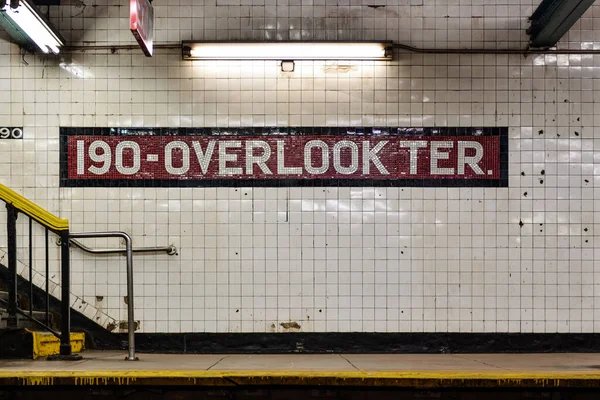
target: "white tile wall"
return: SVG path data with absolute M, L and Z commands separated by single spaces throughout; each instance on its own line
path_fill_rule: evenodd
M 600 89 L 600 56 L 417 55 L 397 54 L 393 63 L 297 62 L 295 73 L 281 73 L 275 62 L 182 62 L 178 51 L 160 50 L 149 60 L 138 51 L 68 53 L 57 59 L 21 55 L 18 48 L 2 40 L 0 46 L 0 125 L 25 126 L 24 141 L 0 141 L 0 180 L 52 211 L 70 219 L 73 230 L 123 230 L 133 234 L 135 246 L 176 244 L 180 255 L 135 255 L 136 314 L 145 332 L 286 332 L 281 323 L 298 322 L 302 331 L 455 332 L 600 332 L 599 284 L 600 210 L 594 205 L 600 196 L 600 135 L 596 89 Z M 510 138 L 510 188 L 366 188 L 59 188 L 59 126 L 303 126 L 508 126 Z M 527 19 L 540 1 L 526 0 L 385 0 L 374 2 L 363 0 L 216 0 L 155 0 L 158 43 L 172 43 L 184 39 L 386 39 L 421 47 L 457 47 L 524 48 Z M 50 15 L 71 44 L 132 44 L 126 2 L 113 0 L 85 0 L 50 9 Z M 117 320 L 125 319 L 125 268 L 122 256 L 91 257 L 74 250 L 73 292 Z M 562 48 L 598 48 L 600 6 L 593 6 L 560 44 Z M 118 245 L 117 241 L 96 241 L 97 246 Z M 42 258 L 40 243 L 35 260 Z

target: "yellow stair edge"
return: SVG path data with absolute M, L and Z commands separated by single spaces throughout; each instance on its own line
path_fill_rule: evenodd
M 2 184 L 0 184 L 0 200 L 2 200 L 8 204 L 12 204 L 16 208 L 22 212 L 33 218 L 41 224 L 55 231 L 64 231 L 69 229 L 69 223 L 67 219 L 60 218 L 52 214 L 41 207 Z
M 60 352 L 60 339 L 48 332 L 41 332 L 29 330 L 25 330 L 33 335 L 33 358 L 34 360 L 40 357 L 47 357 L 53 355 L 58 355 Z M 85 349 L 85 333 L 70 333 L 70 341 L 73 353 L 79 353 Z

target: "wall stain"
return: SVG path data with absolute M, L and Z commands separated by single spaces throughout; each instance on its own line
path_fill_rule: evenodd
M 322 70 L 326 73 L 347 73 L 349 72 L 357 69 L 357 66 L 347 65 L 340 65 L 336 64 L 325 65 Z
M 122 332 L 124 331 L 128 331 L 128 322 L 126 321 L 123 321 L 119 322 L 119 328 Z M 136 331 L 140 329 L 140 321 L 134 321 L 134 331 Z
M 280 327 L 281 325 L 284 329 L 293 330 L 300 330 L 301 328 L 301 327 L 297 322 L 291 321 L 293 322 L 284 322 L 280 323 Z

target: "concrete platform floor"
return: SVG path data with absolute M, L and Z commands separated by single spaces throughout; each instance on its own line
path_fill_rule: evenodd
M 140 361 L 124 361 L 125 352 L 102 352 L 86 351 L 82 361 L 58 361 L 0 360 L 0 385 L 75 385 L 110 386 L 133 385 L 151 386 L 155 385 L 186 386 L 246 386 L 311 385 L 367 387 L 454 388 L 600 388 L 600 354 L 456 354 L 436 355 L 368 354 L 212 355 L 138 354 Z

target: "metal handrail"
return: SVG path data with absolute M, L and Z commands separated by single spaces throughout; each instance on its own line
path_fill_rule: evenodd
M 69 233 L 69 241 L 73 238 L 98 238 L 119 237 L 124 239 L 126 243 L 127 282 L 128 328 L 128 356 L 125 360 L 133 361 L 137 360 L 135 353 L 135 332 L 134 309 L 133 278 L 133 256 L 132 239 L 126 232 L 113 231 L 111 232 L 91 232 Z
M 42 225 L 57 233 L 69 230 L 69 225 L 68 220 L 57 217 L 31 201 L 16 192 L 1 184 L 0 185 L 0 200 L 4 201 L 7 205 L 11 205 L 20 212 L 25 214 L 34 219 Z
M 84 251 L 91 254 L 118 254 L 127 252 L 127 248 L 93 248 L 89 247 L 78 241 L 74 239 L 70 239 L 70 243 L 74 245 Z M 165 252 L 169 255 L 177 255 L 177 248 L 173 245 L 162 247 L 146 247 L 132 248 L 133 253 Z M 57 244 L 60 244 L 60 241 L 57 241 Z
M 17 314 L 21 314 L 45 328 L 60 339 L 59 354 L 57 359 L 68 360 L 79 360 L 81 356 L 73 354 L 70 339 L 70 263 L 68 243 L 69 233 L 68 220 L 59 218 L 48 212 L 29 200 L 5 186 L 0 184 L 0 199 L 6 203 L 7 215 L 6 221 L 7 233 L 7 259 L 9 275 L 8 302 L 2 303 L 7 305 L 8 316 L 7 326 L 12 327 L 17 327 Z M 64 239 L 65 244 L 61 246 L 61 254 L 60 258 L 61 266 L 61 323 L 60 334 L 49 327 L 49 267 L 48 236 L 49 230 Z M 41 225 L 45 228 L 45 298 L 45 324 L 33 317 L 33 247 L 32 220 Z M 29 292 L 30 300 L 29 315 L 17 307 L 18 282 L 17 261 L 17 245 L 18 239 L 16 223 L 19 213 L 28 217 L 29 239 Z
M 127 258 L 127 277 L 128 331 L 129 353 L 125 360 L 133 361 L 138 359 L 135 355 L 135 331 L 134 308 L 133 303 L 134 299 L 133 288 L 133 253 L 156 252 L 165 252 L 169 255 L 177 255 L 177 250 L 176 246 L 172 245 L 160 247 L 145 247 L 133 248 L 131 237 L 124 232 L 84 232 L 82 233 L 71 233 L 69 236 L 69 243 L 90 254 L 118 254 L 125 253 Z M 119 237 L 125 239 L 126 244 L 126 248 L 90 248 L 74 238 L 106 238 L 108 237 Z M 62 245 L 61 238 L 57 239 L 57 245 Z

